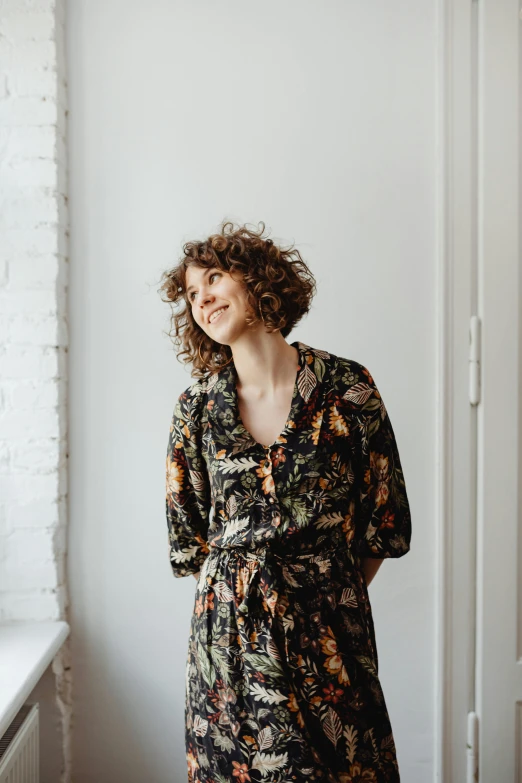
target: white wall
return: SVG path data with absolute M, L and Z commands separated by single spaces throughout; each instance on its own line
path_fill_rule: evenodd
M 67 105 L 63 56 L 64 22 L 64 1 L 3 2 L 0 12 L 0 326 L 1 375 L 0 402 L 0 538 L 5 566 L 0 573 L 0 619 L 64 619 L 66 600 L 63 565 L 66 535 L 67 424 L 66 389 L 67 328 L 66 315 L 67 270 L 67 202 L 65 129 Z
M 319 291 L 312 312 L 290 337 L 362 362 L 371 369 L 387 405 L 398 438 L 412 510 L 412 551 L 403 559 L 384 563 L 370 588 L 379 648 L 380 675 L 392 721 L 404 783 L 430 782 L 433 768 L 435 537 L 435 180 L 435 4 L 430 0 L 297 2 L 248 4 L 234 0 L 195 3 L 76 0 L 69 8 L 70 159 L 71 255 L 71 525 L 69 565 L 76 706 L 74 747 L 76 783 L 186 781 L 183 726 L 184 669 L 195 580 L 173 580 L 168 564 L 164 507 L 164 459 L 173 401 L 191 381 L 163 335 L 169 312 L 157 293 L 161 271 L 176 261 L 183 241 L 212 233 L 224 216 L 240 222 L 266 221 L 274 239 L 295 241 L 317 277 Z
M 65 0 L 4 0 L 0 4 L 0 574 L 0 621 L 48 620 L 67 619 L 67 595 L 65 576 L 67 520 L 67 358 L 68 342 L 67 319 L 68 240 L 66 125 L 67 99 L 64 47 L 65 31 Z M 30 697 L 40 703 L 40 771 L 42 783 L 70 780 L 69 734 L 71 713 L 71 673 L 66 642 Z

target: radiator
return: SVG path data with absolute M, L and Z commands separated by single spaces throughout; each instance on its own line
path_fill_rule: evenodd
M 38 703 L 25 705 L 21 708 L 0 740 L 0 783 L 39 783 L 39 718 Z

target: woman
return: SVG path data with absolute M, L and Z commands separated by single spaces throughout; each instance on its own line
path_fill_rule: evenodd
M 185 717 L 189 783 L 314 781 L 382 783 L 400 780 L 392 729 L 378 675 L 378 655 L 367 587 L 384 558 L 401 557 L 410 550 L 411 518 L 401 463 L 389 416 L 370 371 L 358 362 L 295 341 L 288 345 L 285 338 L 309 309 L 315 289 L 315 280 L 297 250 L 282 249 L 259 233 L 224 222 L 219 233 L 202 242 L 186 243 L 181 263 L 166 274 L 162 289 L 171 303 L 184 302 L 184 310 L 173 313 L 174 339 L 192 365 L 196 380 L 177 398 L 168 441 L 166 510 L 171 567 L 176 578 L 195 574 L 197 583 L 187 659 Z

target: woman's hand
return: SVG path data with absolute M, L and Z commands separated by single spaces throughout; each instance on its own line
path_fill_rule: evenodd
M 199 579 L 200 571 L 196 573 L 195 572 L 194 576 L 197 581 L 198 577 Z

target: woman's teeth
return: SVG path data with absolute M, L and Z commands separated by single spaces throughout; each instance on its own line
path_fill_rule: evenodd
M 220 308 L 214 315 L 213 313 L 210 319 L 210 323 L 214 323 L 228 307 L 229 306 L 222 308 Z

